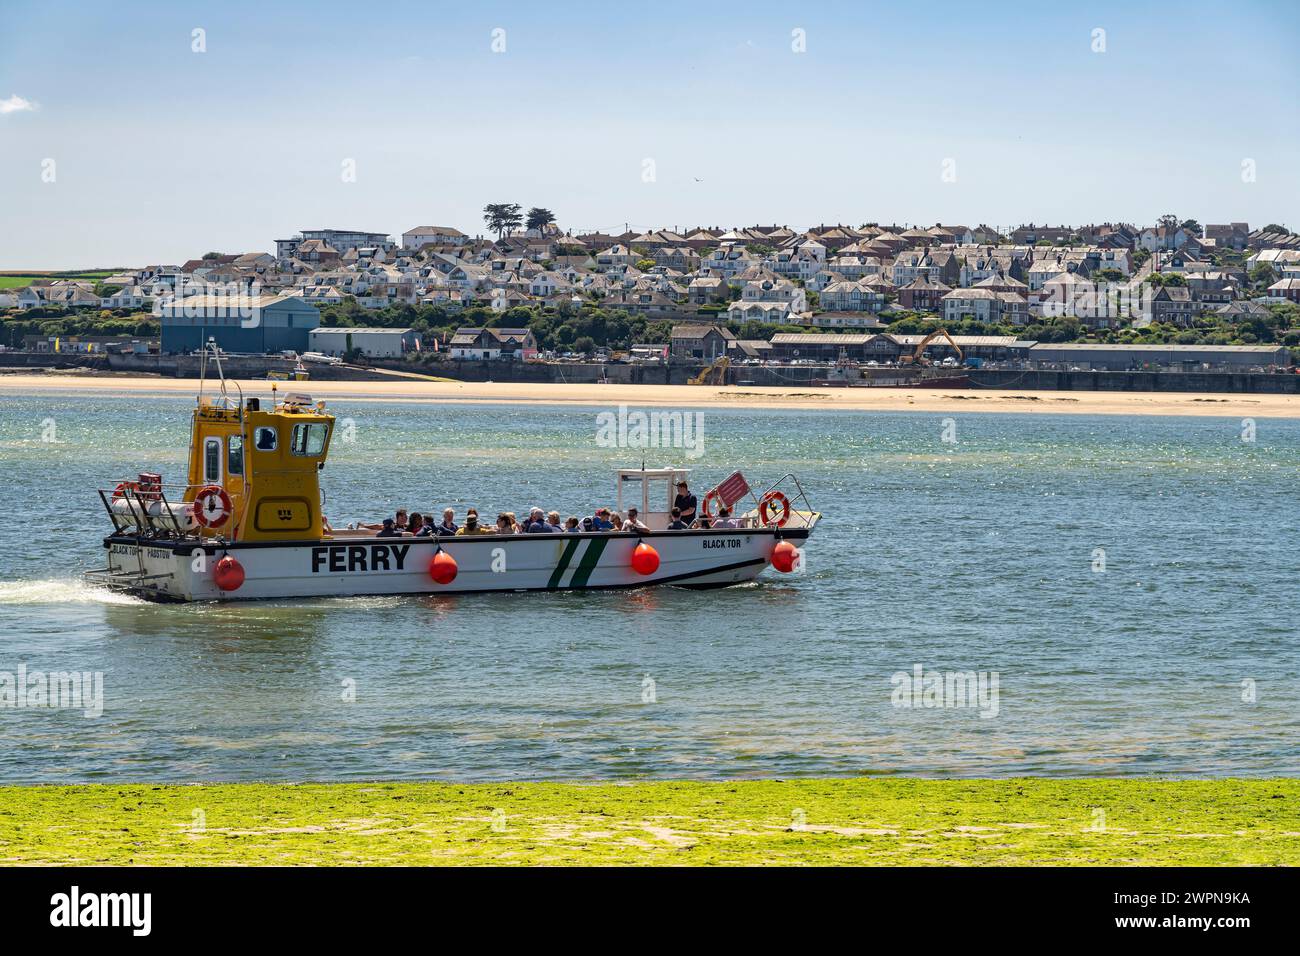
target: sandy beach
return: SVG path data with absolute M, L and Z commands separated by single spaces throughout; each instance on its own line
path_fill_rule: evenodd
M 280 390 L 304 391 L 319 399 L 357 401 L 402 401 L 440 403 L 547 404 L 609 407 L 621 404 L 642 406 L 813 409 L 856 411 L 985 412 L 1300 418 L 1300 395 L 1251 394 L 1057 391 L 1019 391 L 1003 389 L 812 388 L 808 387 L 700 386 L 437 382 L 397 378 L 391 381 L 279 383 Z M 45 394 L 87 394 L 109 396 L 193 396 L 198 380 L 123 376 L 95 376 L 75 373 L 20 373 L 0 375 L 0 397 Z M 244 395 L 269 395 L 270 381 L 240 381 Z

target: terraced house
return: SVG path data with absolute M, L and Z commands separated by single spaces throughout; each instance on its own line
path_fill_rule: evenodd
M 1300 236 L 1275 226 L 1253 231 L 1242 221 L 1207 227 L 1203 236 L 1191 221 L 1178 228 L 1117 223 L 1080 226 L 1021 226 L 1004 238 L 985 226 L 820 225 L 801 231 L 778 225 L 625 230 L 617 235 L 521 229 L 493 239 L 473 238 L 451 226 L 415 226 L 395 245 L 387 234 L 335 229 L 308 230 L 276 243 L 276 252 L 211 253 L 178 266 L 157 264 L 119 271 L 99 283 L 83 278 L 33 279 L 30 286 L 5 291 L 0 308 L 141 312 L 173 298 L 225 294 L 237 289 L 271 304 L 292 296 L 309 307 L 354 303 L 365 310 L 407 305 L 436 306 L 450 312 L 473 306 L 557 308 L 578 305 L 620 310 L 691 329 L 710 326 L 699 319 L 724 307 L 726 321 L 865 329 L 894 309 L 936 314 L 953 323 L 966 319 L 1020 325 L 1041 317 L 1074 316 L 1093 328 L 1128 326 L 1134 317 L 1079 309 L 1097 295 L 1083 290 L 1103 278 L 1116 290 L 1139 280 L 1150 293 L 1149 273 L 1181 274 L 1184 282 L 1154 294 L 1143 319 L 1190 326 L 1211 315 L 1244 322 L 1256 309 L 1300 300 Z M 257 351 L 302 336 L 284 331 L 263 332 L 261 338 L 225 328 L 227 315 L 196 327 L 169 320 L 164 346 L 190 350 L 208 327 L 233 351 Z M 461 355 L 522 355 L 518 345 L 477 329 L 474 340 L 458 340 Z M 670 347 L 680 353 L 721 354 L 716 334 L 675 336 Z

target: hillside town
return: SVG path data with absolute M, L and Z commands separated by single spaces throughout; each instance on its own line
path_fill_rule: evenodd
M 416 226 L 399 235 L 338 229 L 306 229 L 274 242 L 274 251 L 204 254 L 180 264 L 156 264 L 108 273 L 31 276 L 27 284 L 0 288 L 1 344 L 8 350 L 190 353 L 211 339 L 230 354 L 315 353 L 354 360 L 463 361 L 715 361 L 724 356 L 743 362 L 897 362 L 928 333 L 943 328 L 966 357 L 992 362 L 1051 355 L 1051 362 L 1072 362 L 1062 347 L 1106 347 L 1120 368 L 1160 358 L 1141 354 L 1142 346 L 1197 346 L 1196 360 L 1208 365 L 1290 366 L 1300 352 L 1300 235 L 1280 225 L 1205 224 L 1167 214 L 1154 224 L 1024 225 L 1004 230 L 982 225 L 846 225 L 665 228 L 617 233 L 562 231 L 548 209 L 496 203 L 484 209 L 485 236 L 444 225 Z M 258 322 L 240 321 L 255 310 Z

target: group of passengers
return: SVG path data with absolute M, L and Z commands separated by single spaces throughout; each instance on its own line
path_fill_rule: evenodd
M 514 512 L 499 512 L 494 525 L 482 521 L 476 508 L 471 507 L 466 511 L 463 525 L 457 524 L 453 508 L 445 508 L 440 522 L 432 515 L 398 508 L 394 517 L 386 518 L 379 524 L 360 524 L 358 528 L 374 530 L 378 538 L 408 536 L 423 537 L 581 532 L 636 532 L 651 530 L 639 519 L 637 507 L 628 508 L 626 516 L 607 507 L 597 508 L 593 514 L 582 518 L 570 514 L 561 524 L 560 512 L 533 507 L 526 518 L 519 520 Z M 722 506 L 716 518 L 696 517 L 696 499 L 684 481 L 680 481 L 666 530 L 676 530 L 743 527 L 742 519 L 732 517 L 729 508 Z

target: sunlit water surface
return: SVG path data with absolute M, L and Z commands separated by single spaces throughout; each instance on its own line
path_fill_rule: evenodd
M 435 779 L 727 778 L 870 774 L 983 775 L 1300 774 L 1300 651 L 1297 540 L 1300 422 L 1259 419 L 1255 442 L 1243 442 L 1239 419 L 955 414 L 956 444 L 944 442 L 943 415 L 705 410 L 703 455 L 689 463 L 701 488 L 739 468 L 757 484 L 795 471 L 824 518 L 807 552 L 808 572 L 732 589 L 392 598 L 184 606 L 147 604 L 82 586 L 79 571 L 102 564 L 103 513 L 93 489 L 147 468 L 180 478 L 187 439 L 187 400 L 47 397 L 0 400 L 0 671 L 102 671 L 103 715 L 28 707 L 0 709 L 0 782 Z M 641 463 L 640 452 L 599 447 L 594 409 L 341 402 L 332 410 L 356 424 L 334 447 L 324 478 L 331 520 L 375 519 L 399 506 L 522 511 L 534 503 L 579 515 L 613 499 L 613 469 Z M 891 676 L 919 664 L 929 670 L 997 672 L 997 709 L 895 707 Z

